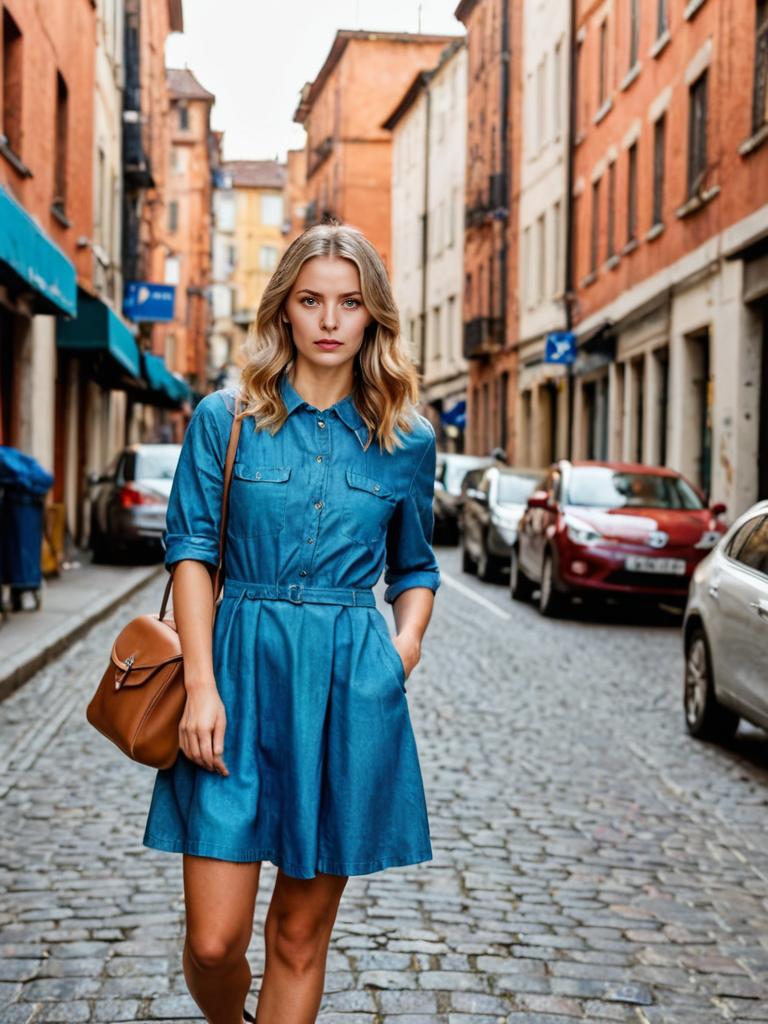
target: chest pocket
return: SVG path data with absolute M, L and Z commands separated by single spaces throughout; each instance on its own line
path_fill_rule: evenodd
M 232 476 L 229 512 L 229 530 L 233 537 L 248 538 L 281 532 L 285 526 L 288 485 L 292 467 L 282 466 L 247 465 L 235 462 Z
M 344 493 L 340 531 L 347 539 L 372 547 L 383 537 L 387 524 L 396 507 L 396 497 L 393 489 L 381 481 L 354 471 L 348 468 L 346 472 L 346 487 Z

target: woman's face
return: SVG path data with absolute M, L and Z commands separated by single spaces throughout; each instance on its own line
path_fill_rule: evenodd
M 343 258 L 320 256 L 311 258 L 304 263 L 285 303 L 283 319 L 291 324 L 293 338 L 298 354 L 316 366 L 339 367 L 354 359 L 363 342 L 365 329 L 374 319 L 363 304 L 359 272 L 354 262 Z

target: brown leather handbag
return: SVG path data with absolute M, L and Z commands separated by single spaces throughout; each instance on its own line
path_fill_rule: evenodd
M 172 571 L 165 588 L 159 613 L 142 615 L 130 621 L 120 632 L 114 642 L 109 663 L 87 708 L 86 719 L 132 759 L 155 768 L 170 768 L 177 758 L 180 747 L 178 729 L 186 701 L 181 645 L 173 617 L 166 614 L 173 580 Z M 218 562 L 213 584 L 214 617 L 224 578 L 224 550 L 231 478 L 242 422 L 238 399 L 225 460 Z

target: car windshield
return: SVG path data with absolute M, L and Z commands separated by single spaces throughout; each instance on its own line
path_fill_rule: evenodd
M 571 474 L 565 503 L 571 505 L 604 508 L 702 509 L 704 505 L 695 490 L 681 477 L 658 474 L 620 471 L 605 467 L 575 467 Z
M 137 480 L 142 479 L 173 479 L 180 452 L 180 445 L 158 445 L 157 448 L 145 448 L 136 453 L 132 478 Z
M 525 505 L 529 497 L 535 489 L 538 477 L 531 475 L 522 475 L 507 473 L 501 473 L 499 477 L 497 497 L 498 504 Z
M 462 481 L 467 472 L 473 468 L 485 465 L 485 461 L 477 458 L 467 457 L 450 457 L 445 460 L 443 472 L 440 477 L 447 491 L 451 494 L 458 495 L 461 490 Z

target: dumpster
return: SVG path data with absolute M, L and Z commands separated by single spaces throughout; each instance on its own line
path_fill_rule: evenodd
M 35 605 L 39 607 L 39 590 L 42 580 L 41 559 L 45 495 L 53 484 L 53 477 L 31 456 L 7 446 L 0 446 L 0 492 L 2 496 L 0 507 L 0 581 L 11 588 L 12 609 L 21 609 L 21 596 L 24 591 L 34 591 L 36 596 Z

